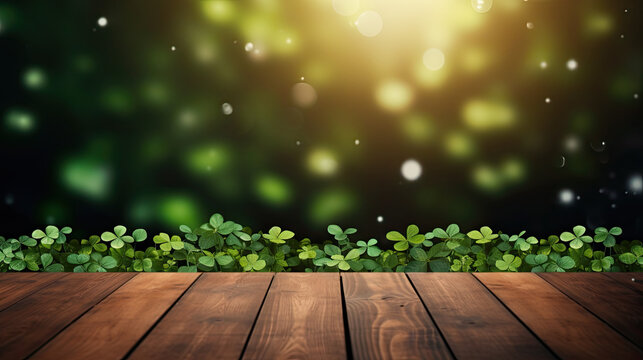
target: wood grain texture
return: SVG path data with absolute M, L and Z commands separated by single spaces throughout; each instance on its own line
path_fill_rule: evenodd
M 343 322 L 339 273 L 277 273 L 274 278 L 243 356 L 244 359 L 345 359 L 347 355 Z
M 643 305 L 643 295 L 605 276 L 594 276 L 590 273 L 565 273 L 561 274 L 549 273 L 538 274 L 559 290 L 570 297 L 607 323 L 640 347 L 643 347 L 643 313 L 641 309 Z
M 643 273 L 639 273 L 609 272 L 606 273 L 601 273 L 601 275 L 606 276 L 613 280 L 618 282 L 632 289 L 633 289 L 643 295 Z M 634 281 L 631 280 L 634 279 Z
M 32 357 L 36 359 L 60 359 L 62 353 L 67 360 L 99 358 L 106 360 L 123 358 L 130 350 L 200 275 L 196 273 L 143 273 L 137 275 L 94 307 L 50 341 Z
M 0 311 L 3 310 L 29 295 L 47 286 L 57 280 L 62 278 L 67 274 L 53 273 L 37 273 L 11 273 L 3 274 L 0 278 Z
M 449 351 L 421 301 L 410 284 L 405 274 L 401 273 L 342 273 L 342 279 L 352 352 L 354 359 L 419 359 L 423 358 L 440 359 L 452 358 Z
M 408 275 L 457 359 L 502 359 L 511 354 L 521 354 L 520 359 L 541 359 L 554 358 L 553 354 L 535 337 L 477 280 L 469 273 L 409 273 Z
M 46 342 L 82 314 L 130 279 L 135 274 L 123 273 L 102 273 L 96 274 L 79 273 L 75 274 L 67 274 L 59 280 L 35 293 L 17 302 L 0 313 L 0 352 L 2 358 L 13 359 L 20 359 L 26 357 Z
M 162 358 L 181 359 L 202 359 L 206 358 L 225 359 L 239 359 L 272 279 L 274 273 L 208 273 L 203 275 L 188 291 L 136 349 L 131 355 L 129 359 L 158 359 Z
M 599 319 L 534 273 L 475 273 L 474 275 L 479 279 L 554 352 L 563 359 L 641 359 L 643 354 L 638 348 Z

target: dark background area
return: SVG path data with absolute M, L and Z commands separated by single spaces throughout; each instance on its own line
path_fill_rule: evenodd
M 627 240 L 643 236 L 642 212 L 643 134 L 641 127 L 641 1 L 496 1 L 489 12 L 477 14 L 468 1 L 403 2 L 362 1 L 354 14 L 343 16 L 334 10 L 332 1 L 34 1 L 0 2 L 0 158 L 2 166 L 0 189 L 0 232 L 12 237 L 49 224 L 72 227 L 78 237 L 101 232 L 118 224 L 176 233 L 181 222 L 193 226 L 205 222 L 214 211 L 259 231 L 276 224 L 320 241 L 329 223 L 358 227 L 361 236 L 383 237 L 386 231 L 417 223 L 423 232 L 455 222 L 466 228 L 488 225 L 497 230 L 545 235 L 569 230 L 574 225 L 622 227 Z M 367 9 L 381 13 L 384 27 L 376 37 L 363 37 L 355 23 Z M 439 48 L 445 55 L 444 67 L 434 72 L 422 67 L 422 55 L 429 48 Z M 399 170 L 407 159 L 415 159 L 422 167 L 422 176 L 409 182 Z M 309 103 L 298 97 L 297 82 L 311 85 L 317 99 Z M 224 102 L 232 106 L 232 114 L 224 114 Z M 107 26 L 97 25 L 100 17 L 107 19 Z M 567 68 L 572 58 L 578 68 Z

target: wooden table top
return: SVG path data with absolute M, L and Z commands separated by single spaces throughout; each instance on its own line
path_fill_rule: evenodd
M 435 358 L 484 359 L 643 359 L 643 275 L 638 273 L 333 273 L 49 273 L 0 273 L 0 359 L 120 359 L 124 358 L 143 359 L 431 359 Z

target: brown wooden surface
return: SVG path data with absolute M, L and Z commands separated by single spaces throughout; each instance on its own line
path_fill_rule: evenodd
M 273 273 L 206 273 L 199 279 L 136 349 L 129 358 L 136 359 L 158 359 L 162 358 L 183 359 L 203 359 L 206 353 L 208 358 L 223 359 L 239 359 L 272 279 Z
M 243 356 L 246 359 L 346 359 L 346 349 L 339 273 L 277 273 L 274 278 Z
M 54 273 L 35 273 L 12 273 L 4 274 L 0 279 L 0 312 L 28 295 L 45 287 L 55 281 L 63 278 L 66 274 Z
M 442 359 L 451 358 L 449 351 L 421 301 L 415 292 L 404 273 L 343 273 L 342 279 L 353 358 L 358 359 L 390 359 L 397 358 L 416 359 L 423 358 Z
M 147 359 L 348 359 L 425 359 L 457 357 L 465 359 L 550 358 L 554 355 L 564 359 L 642 359 L 641 340 L 641 308 L 643 297 L 639 283 L 632 283 L 630 278 L 640 279 L 639 273 L 574 273 L 570 274 L 494 273 L 460 274 L 450 273 L 278 273 L 151 273 L 146 274 L 120 273 L 85 274 L 9 273 L 0 276 L 0 327 L 0 359 L 111 359 L 124 358 Z
M 566 273 L 562 274 L 542 273 L 541 276 L 551 284 L 603 320 L 637 345 L 643 348 L 643 310 L 643 295 L 619 283 L 613 281 L 607 277 L 598 277 L 588 273 Z
M 637 291 L 643 295 L 643 273 L 627 273 L 619 272 L 613 273 L 609 272 L 607 273 L 600 273 L 603 275 L 609 277 L 609 278 L 618 282 Z M 631 280 L 634 279 L 634 281 Z
M 193 273 L 143 273 L 137 275 L 94 307 L 81 318 L 65 329 L 34 355 L 34 359 L 59 359 L 61 354 L 65 354 L 64 358 L 69 360 L 78 359 L 122 359 L 130 350 L 187 289 L 197 278 L 201 274 Z
M 643 354 L 638 348 L 599 319 L 534 273 L 474 273 L 479 279 L 554 352 L 563 359 L 641 359 Z
M 468 273 L 435 273 L 430 276 L 420 273 L 409 273 L 408 275 L 456 357 L 462 359 L 499 359 L 506 358 L 508 354 L 521 354 L 520 359 L 541 359 L 554 358 L 553 354 L 514 317 L 478 280 Z
M 113 273 L 79 274 L 66 274 L 54 284 L 48 286 L 17 302 L 0 313 L 0 353 L 3 359 L 20 359 L 26 357 L 54 336 L 61 330 L 93 306 L 135 275 L 130 273 Z

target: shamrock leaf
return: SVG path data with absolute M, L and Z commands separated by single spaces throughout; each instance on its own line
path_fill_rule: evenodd
M 498 234 L 493 234 L 493 231 L 488 226 L 483 226 L 480 231 L 476 230 L 471 231 L 466 235 L 473 240 L 478 244 L 482 244 L 489 243 L 494 239 L 498 238 Z
M 391 231 L 387 233 L 386 238 L 389 240 L 396 242 L 394 246 L 395 250 L 402 251 L 406 251 L 409 247 L 409 243 L 414 245 L 421 244 L 425 239 L 425 235 L 419 234 L 419 228 L 415 225 L 409 225 L 406 232 L 406 236 L 396 231 Z
M 606 247 L 613 247 L 616 243 L 615 236 L 622 235 L 622 229 L 619 227 L 612 227 L 609 231 L 603 227 L 599 227 L 595 229 L 594 242 L 598 243 L 602 243 Z
M 270 229 L 268 234 L 263 234 L 263 237 L 273 243 L 278 244 L 282 244 L 286 243 L 285 239 L 286 240 L 293 238 L 295 234 L 291 231 L 286 230 L 282 231 L 280 227 L 274 226 Z
M 249 254 L 246 256 L 244 256 L 239 259 L 239 263 L 244 271 L 259 271 L 265 268 L 266 264 L 266 260 L 260 260 L 258 254 Z
M 508 270 L 514 272 L 518 271 L 518 269 L 522 263 L 522 261 L 520 258 L 510 254 L 506 254 L 502 256 L 502 259 L 496 260 L 495 264 L 498 269 L 504 271 Z
M 133 243 L 135 239 L 131 236 L 125 236 L 126 231 L 126 227 L 120 225 L 114 226 L 114 232 L 105 231 L 101 234 L 101 238 L 103 241 L 110 242 L 112 248 L 119 249 L 123 247 L 125 243 Z
M 368 256 L 375 257 L 379 256 L 380 252 L 381 254 L 381 249 L 380 249 L 376 246 L 377 242 L 375 238 L 371 239 L 367 242 L 362 241 L 358 241 L 357 244 L 360 255 L 364 254 L 366 252 Z
M 299 253 L 298 257 L 302 260 L 311 259 L 315 259 L 317 254 L 315 250 L 317 249 L 316 245 L 315 247 L 310 245 L 303 245 L 301 249 L 297 250 Z
M 582 226 L 578 225 L 573 228 L 573 233 L 567 232 L 563 232 L 560 236 L 560 240 L 567 242 L 571 241 L 570 247 L 574 249 L 580 249 L 583 245 L 583 243 L 591 243 L 593 240 L 591 236 L 584 235 L 586 228 Z
M 334 235 L 335 240 L 341 241 L 347 239 L 349 234 L 350 235 L 355 233 L 358 231 L 354 228 L 349 228 L 345 230 L 343 230 L 337 225 L 329 225 L 327 229 L 328 232 L 332 235 Z
M 155 244 L 160 244 L 159 246 L 162 251 L 169 252 L 173 249 L 176 250 L 180 250 L 184 248 L 184 244 L 179 236 L 175 235 L 170 238 L 169 234 L 164 233 L 160 233 L 159 235 L 154 236 L 153 240 Z
M 461 241 L 464 237 L 464 234 L 459 233 L 460 230 L 458 224 L 450 224 L 446 230 L 439 228 L 435 228 L 432 233 L 436 237 L 445 241 L 448 248 L 452 250 L 459 247 L 461 245 Z
M 352 249 L 344 256 L 340 254 L 336 254 L 331 256 L 331 260 L 325 264 L 332 267 L 337 266 L 340 270 L 347 271 L 355 267 L 362 267 L 361 263 L 357 262 L 360 254 L 358 249 Z
M 41 239 L 41 243 L 44 245 L 51 245 L 60 237 L 60 232 L 58 228 L 52 225 L 46 227 L 44 232 L 38 229 L 33 231 L 32 236 L 35 240 Z

